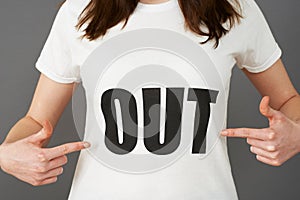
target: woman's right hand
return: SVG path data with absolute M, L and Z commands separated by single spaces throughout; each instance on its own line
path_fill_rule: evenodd
M 3 143 L 0 147 L 0 165 L 3 171 L 16 177 L 17 178 L 34 186 L 39 186 L 48 184 L 53 183 L 57 181 L 57 177 L 63 173 L 63 167 L 61 167 L 67 163 L 67 154 L 81 150 L 89 147 L 91 145 L 86 142 L 77 142 L 64 144 L 53 148 L 43 148 L 43 144 L 51 137 L 53 130 L 52 126 L 49 122 L 45 122 L 42 130 L 35 134 L 23 139 L 17 141 L 12 143 Z

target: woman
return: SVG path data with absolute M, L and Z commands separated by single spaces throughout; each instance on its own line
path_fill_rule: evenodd
M 224 137 L 213 137 L 225 127 L 222 120 L 227 111 L 221 106 L 226 104 L 232 66 L 237 63 L 264 97 L 261 103 L 260 112 L 270 120 L 270 127 L 263 129 L 227 129 L 222 132 L 222 136 L 245 137 L 251 146 L 251 151 L 257 155 L 258 160 L 267 164 L 278 166 L 299 152 L 300 129 L 299 117 L 300 98 L 291 83 L 280 60 L 281 52 L 256 4 L 251 0 L 242 0 L 238 2 L 220 1 L 153 1 L 87 1 L 69 0 L 64 3 L 59 12 L 47 41 L 36 66 L 42 72 L 32 104 L 26 116 L 13 127 L 0 149 L 0 164 L 2 169 L 22 180 L 35 185 L 54 183 L 62 172 L 62 167 L 66 162 L 65 154 L 89 147 L 89 143 L 82 142 L 68 144 L 50 149 L 42 148 L 49 138 L 65 106 L 71 98 L 74 84 L 82 80 L 87 93 L 88 110 L 85 139 L 93 145 L 90 151 L 81 153 L 69 199 L 237 199 L 226 151 L 226 142 Z M 157 130 L 153 135 L 149 134 L 156 126 L 148 126 L 150 120 L 156 121 L 159 117 L 149 116 L 151 105 L 158 104 L 161 97 L 155 88 L 166 89 L 170 101 L 176 99 L 173 103 L 166 101 L 166 135 L 172 135 L 158 145 Z M 122 102 L 128 103 L 131 108 L 130 117 L 135 124 L 140 124 L 140 116 L 144 116 L 143 141 L 137 140 L 137 127 L 126 121 L 129 117 L 123 117 L 123 129 L 132 131 L 124 133 L 124 142 L 116 141 L 116 132 L 112 111 L 117 109 L 110 102 L 118 98 L 123 112 L 126 108 Z M 128 68 L 135 70 L 144 65 L 148 66 L 141 70 L 158 69 L 149 72 L 150 80 L 162 73 L 165 78 L 150 88 L 141 87 L 143 97 L 131 87 L 132 82 L 119 83 L 120 78 L 127 74 Z M 109 52 L 119 51 L 125 45 L 138 44 L 134 52 L 114 60 L 106 72 L 98 71 L 102 66 L 103 56 L 115 58 L 105 50 L 116 41 L 120 44 Z M 152 159 L 143 160 L 148 164 L 144 166 L 139 162 L 134 162 L 134 166 L 126 166 L 131 161 L 140 161 L 139 158 L 128 158 L 137 149 Z M 187 146 L 182 146 L 183 141 L 192 141 L 191 150 L 177 152 Z M 135 71 L 134 75 L 148 78 L 144 73 Z M 191 102 L 198 103 L 196 109 L 188 108 Z M 149 160 L 159 164 L 149 169 Z M 105 136 L 98 134 L 105 125 Z M 179 73 L 188 83 L 180 81 Z M 77 18 L 86 6 L 78 23 Z M 200 59 L 191 57 L 196 52 Z M 174 136 L 169 130 L 175 128 Z M 142 166 L 142 170 L 138 170 L 135 166 Z M 178 73 L 171 74 L 170 68 Z M 164 82 L 170 76 L 172 81 Z M 99 108 L 91 106 L 96 102 Z M 181 56 L 173 56 L 180 51 Z M 93 61 L 99 58 L 99 63 Z M 142 141 L 144 145 L 138 146 Z M 164 87 L 159 87 L 162 82 Z M 94 117 L 99 113 L 99 118 Z M 171 158 L 165 163 L 166 158 Z M 96 97 L 94 91 L 98 92 Z M 196 69 L 190 66 L 195 65 Z M 175 155 L 176 159 L 170 156 Z

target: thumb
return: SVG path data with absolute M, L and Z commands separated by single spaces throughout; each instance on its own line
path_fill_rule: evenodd
M 270 97 L 266 96 L 264 97 L 263 97 L 260 103 L 260 110 L 261 114 L 268 118 L 269 120 L 269 121 L 273 119 L 277 116 L 279 112 L 275 110 L 269 106 L 270 101 Z
M 37 133 L 33 135 L 28 137 L 28 141 L 31 143 L 39 145 L 42 145 L 43 142 L 51 137 L 53 130 L 53 128 L 51 124 L 47 119 L 44 123 L 43 121 L 43 128 Z

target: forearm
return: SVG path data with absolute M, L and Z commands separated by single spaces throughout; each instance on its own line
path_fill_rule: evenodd
M 298 95 L 297 95 L 286 102 L 280 109 L 280 111 L 286 115 L 286 116 L 292 120 L 298 122 L 296 123 L 300 123 L 300 96 Z
M 29 136 L 38 132 L 42 129 L 42 125 L 29 116 L 25 116 L 25 117 L 21 119 L 12 127 L 7 136 L 4 142 L 5 143 L 11 143 Z
M 25 117 L 23 118 L 15 124 L 8 134 L 6 139 L 4 142 L 10 143 L 24 138 L 29 136 L 38 132 L 42 129 L 42 122 L 49 121 L 54 128 L 56 124 L 65 108 L 72 96 L 74 87 L 77 85 L 73 84 L 61 84 L 54 81 L 50 79 L 43 75 L 41 75 L 40 79 L 37 86 L 31 105 Z M 48 95 L 50 94 L 56 94 L 54 95 Z

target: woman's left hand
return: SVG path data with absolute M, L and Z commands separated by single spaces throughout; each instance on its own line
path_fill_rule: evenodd
M 297 123 L 286 117 L 282 112 L 272 109 L 269 105 L 269 97 L 264 97 L 260 104 L 260 111 L 264 116 L 268 118 L 269 122 L 269 127 L 267 128 L 259 129 L 245 128 L 227 129 L 222 131 L 220 135 L 231 137 L 236 137 L 247 138 L 247 142 L 250 146 L 250 151 L 256 155 L 257 160 L 270 165 L 275 166 L 280 166 L 289 159 L 300 152 L 300 123 Z

